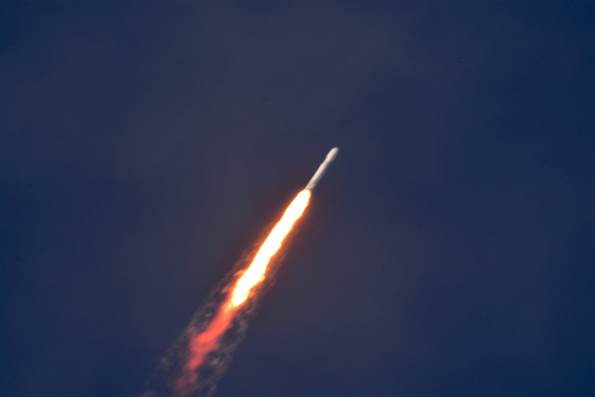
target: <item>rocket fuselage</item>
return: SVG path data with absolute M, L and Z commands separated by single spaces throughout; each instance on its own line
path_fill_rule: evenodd
M 327 169 L 330 164 L 336 157 L 339 151 L 338 147 L 334 147 L 329 151 L 324 160 L 320 165 L 314 174 L 311 178 L 306 186 L 306 189 L 313 190 L 319 182 L 324 175 Z

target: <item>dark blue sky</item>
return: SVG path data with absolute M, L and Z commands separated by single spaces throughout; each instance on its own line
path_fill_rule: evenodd
M 0 162 L 0 397 L 120 397 L 139 393 L 156 363 L 215 285 L 309 176 L 330 146 L 340 146 L 341 154 L 320 187 L 274 285 L 263 301 L 218 391 L 221 397 L 448 396 L 593 396 L 595 392 L 594 118 L 595 8 L 592 1 L 540 2 L 516 1 L 481 2 L 407 1 L 366 2 L 265 2 L 206 6 L 197 1 L 33 1 L 3 4 L 0 16 Z

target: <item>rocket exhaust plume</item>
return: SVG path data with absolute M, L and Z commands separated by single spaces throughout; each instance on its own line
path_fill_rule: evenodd
M 247 321 L 263 284 L 271 275 L 271 265 L 282 246 L 308 207 L 312 192 L 330 164 L 337 156 L 338 148 L 332 148 L 304 189 L 299 192 L 287 207 L 255 252 L 240 260 L 236 266 L 236 271 L 223 282 L 221 287 L 216 289 L 203 309 L 197 313 L 172 349 L 168 352 L 162 361 L 156 377 L 151 381 L 142 397 L 163 397 L 167 396 L 188 397 L 192 395 L 211 396 L 231 357 L 231 354 L 243 336 Z

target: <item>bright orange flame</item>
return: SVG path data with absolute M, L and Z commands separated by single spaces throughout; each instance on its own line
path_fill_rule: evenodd
M 274 227 L 263 243 L 260 247 L 252 262 L 236 283 L 228 303 L 229 307 L 237 307 L 243 304 L 247 299 L 252 289 L 259 283 L 264 280 L 269 263 L 273 255 L 277 253 L 286 237 L 292 229 L 294 225 L 302 215 L 309 202 L 311 194 L 310 190 L 306 189 L 300 192 L 287 208 L 279 222 Z
M 272 258 L 278 251 L 296 223 L 302 216 L 309 203 L 311 192 L 308 188 L 300 191 L 286 209 L 281 218 L 275 225 L 262 244 L 251 262 L 242 273 L 235 283 L 230 293 L 208 325 L 202 332 L 192 337 L 190 344 L 191 355 L 187 365 L 188 377 L 183 383 L 189 382 L 194 383 L 196 379 L 194 372 L 204 361 L 207 355 L 217 348 L 219 340 L 228 328 L 238 310 L 252 295 L 253 288 L 265 279 L 269 264 Z

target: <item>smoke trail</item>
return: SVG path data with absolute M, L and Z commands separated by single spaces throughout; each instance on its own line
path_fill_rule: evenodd
M 229 286 L 222 283 L 209 297 L 203 307 L 196 312 L 187 326 L 159 363 L 156 373 L 150 381 L 142 397 L 170 397 L 175 396 L 184 397 L 192 395 L 201 396 L 211 396 L 214 392 L 217 384 L 227 368 L 233 352 L 244 336 L 248 320 L 254 310 L 255 302 L 242 308 L 242 311 L 236 313 L 226 330 L 198 368 L 195 368 L 193 372 L 188 372 L 188 365 L 192 359 L 192 341 L 209 327 L 223 301 Z M 228 283 L 233 281 L 233 273 L 225 277 Z
M 234 271 L 227 276 L 211 295 L 202 309 L 197 312 L 178 340 L 161 361 L 156 376 L 151 380 L 143 397 L 168 397 L 211 396 L 229 363 L 232 353 L 244 336 L 248 320 L 254 310 L 261 291 L 271 281 L 276 266 L 271 266 L 280 259 L 278 254 L 285 240 L 305 211 L 309 203 L 311 191 L 306 189 L 298 193 L 258 247 L 240 259 L 234 267 Z

